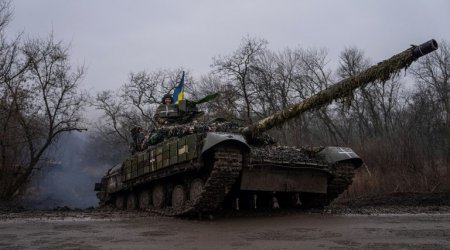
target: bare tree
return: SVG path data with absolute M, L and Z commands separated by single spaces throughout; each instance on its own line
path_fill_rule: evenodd
M 9 24 L 12 18 L 11 3 L 12 2 L 8 1 L 3 0 L 1 1 L 0 2 L 0 31 L 3 31 L 5 27 Z
M 428 157 L 439 163 L 431 163 L 433 164 L 449 166 L 450 158 L 450 61 L 450 44 L 446 41 L 441 41 L 439 45 L 440 49 L 426 57 L 420 59 L 416 65 L 411 70 L 412 74 L 417 82 L 417 90 L 412 97 L 409 108 L 411 117 L 408 128 L 416 133 L 418 139 L 425 147 Z
M 47 40 L 37 39 L 31 40 L 20 46 L 20 50 L 15 50 L 14 57 L 10 57 L 10 65 L 24 65 L 18 68 L 18 66 L 3 68 L 0 87 L 2 116 L 1 123 L 2 130 L 0 147 L 1 157 L 0 168 L 7 171 L 1 171 L 0 181 L 1 185 L 0 200 L 10 200 L 14 198 L 29 180 L 33 172 L 45 165 L 43 158 L 48 147 L 63 133 L 83 130 L 83 119 L 81 114 L 87 98 L 86 94 L 80 93 L 79 86 L 84 74 L 84 67 L 73 70 L 69 60 L 68 48 L 60 42 L 56 42 L 51 35 Z
M 248 77 L 249 80 L 255 93 L 252 101 L 253 103 L 252 111 L 258 118 L 263 117 L 268 115 L 272 112 L 279 109 L 279 98 L 274 91 L 275 84 L 275 72 L 276 62 L 274 53 L 270 51 L 266 50 L 257 57 L 255 61 L 254 65 L 251 65 L 250 72 L 250 77 Z
M 23 57 L 20 50 L 20 44 L 21 36 L 19 35 L 9 40 L 5 33 L 5 30 L 8 24 L 10 23 L 12 15 L 10 1 L 5 1 L 1 0 L 0 3 L 0 84 L 7 81 L 12 81 L 16 78 L 22 76 L 24 72 L 28 67 L 28 63 L 27 58 Z
M 104 136 L 111 144 L 124 144 L 128 145 L 130 140 L 128 132 L 132 125 L 135 121 L 130 122 L 125 113 L 126 109 L 125 110 L 126 105 L 124 101 L 118 97 L 118 95 L 111 91 L 103 91 L 97 94 L 95 102 L 93 103 L 96 108 L 103 111 L 102 122 L 103 123 L 97 124 L 97 128 Z
M 350 131 L 355 131 L 354 126 L 359 136 L 359 141 L 378 136 L 385 136 L 388 138 L 394 132 L 395 114 L 398 113 L 405 99 L 401 95 L 402 84 L 399 75 L 382 83 L 376 82 L 358 90 L 353 93 L 352 99 L 340 107 L 339 114 L 346 118 L 348 125 L 346 129 L 348 138 Z M 364 57 L 364 53 L 355 47 L 351 47 L 344 50 L 340 55 L 340 66 L 337 72 L 340 78 L 346 78 L 354 76 L 369 67 L 370 64 L 368 59 Z
M 426 57 L 421 58 L 417 64 L 413 67 L 411 71 L 413 75 L 419 83 L 418 88 L 422 91 L 428 91 L 431 97 L 439 107 L 438 106 L 440 116 L 443 122 L 450 125 L 450 44 L 445 41 L 441 41 L 439 45 L 440 49 Z
M 256 103 L 261 111 L 260 117 L 263 117 L 285 108 L 292 104 L 295 100 L 295 94 L 293 86 L 298 74 L 297 69 L 299 59 L 295 51 L 286 48 L 283 52 L 277 53 L 267 50 L 261 53 L 251 71 L 252 75 L 251 80 L 256 92 Z M 254 112 L 259 113 L 256 109 Z
M 296 73 L 293 87 L 297 96 L 298 100 L 303 100 L 316 93 L 329 87 L 333 82 L 332 71 L 327 67 L 328 61 L 327 57 L 328 55 L 327 49 L 309 49 L 308 50 L 298 49 L 295 52 L 299 61 L 296 65 Z M 336 105 L 332 105 L 330 106 L 325 106 L 304 116 L 303 122 L 303 126 L 309 127 L 308 132 L 312 134 L 311 139 L 323 143 L 331 143 L 336 145 L 345 140 L 345 138 L 338 125 L 336 119 L 334 119 L 336 111 Z
M 201 104 L 201 109 L 205 111 L 205 118 L 220 117 L 230 120 L 237 119 L 239 110 L 238 90 L 232 84 L 228 84 L 219 76 L 215 74 L 211 73 L 209 75 L 203 76 L 195 86 L 194 93 L 197 98 L 203 97 L 208 95 L 216 93 L 220 93 L 220 96 L 209 102 Z
M 265 49 L 267 42 L 266 40 L 247 37 L 242 39 L 240 47 L 230 56 L 219 56 L 214 58 L 212 66 L 214 67 L 216 72 L 226 77 L 228 77 L 232 84 L 234 84 L 243 103 L 243 107 L 242 111 L 247 122 L 252 122 L 252 116 L 251 112 L 255 91 L 249 79 L 250 75 L 251 66 L 255 64 L 256 59 Z

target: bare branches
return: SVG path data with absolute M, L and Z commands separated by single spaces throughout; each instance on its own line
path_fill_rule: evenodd
M 2 0 L 0 2 L 0 33 L 2 33 L 5 27 L 8 25 L 12 18 L 11 3 L 10 1 Z
M 221 56 L 214 58 L 214 62 L 212 66 L 215 68 L 216 72 L 229 78 L 232 84 L 236 86 L 239 90 L 237 94 L 241 95 L 243 102 L 243 109 L 239 111 L 244 113 L 244 117 L 250 124 L 252 120 L 251 113 L 255 91 L 249 80 L 251 67 L 255 64 L 256 59 L 265 49 L 267 42 L 266 40 L 246 37 L 242 41 L 240 46 L 231 56 Z
M 442 115 L 442 121 L 450 125 L 450 44 L 445 41 L 441 41 L 439 45 L 439 50 L 432 54 L 419 60 L 417 64 L 412 68 L 411 72 L 418 81 L 418 88 L 425 92 L 429 92 L 430 98 L 435 101 L 435 104 L 439 106 L 436 111 Z
M 25 55 L 30 63 L 27 82 L 30 90 L 33 94 L 33 107 L 27 110 L 26 115 L 29 117 L 40 117 L 45 119 L 46 135 L 45 141 L 49 143 L 60 133 L 83 129 L 80 125 L 83 121 L 81 114 L 87 101 L 87 95 L 78 91 L 79 85 L 85 73 L 84 67 L 80 67 L 73 71 L 68 60 L 68 48 L 63 46 L 61 42 L 55 42 L 52 36 L 47 40 L 41 40 L 39 39 L 28 41 L 25 45 L 23 50 Z
M 216 117 L 220 117 L 225 118 L 231 120 L 235 119 L 239 116 L 238 111 L 238 96 L 236 87 L 231 84 L 227 84 L 227 82 L 217 75 L 211 73 L 201 78 L 194 91 L 196 92 L 198 96 L 206 96 L 210 94 L 217 93 L 222 93 L 219 97 L 210 102 L 201 105 L 206 113 L 206 118 Z
M 32 173 L 38 168 L 41 159 L 50 145 L 55 141 L 60 134 L 67 132 L 84 130 L 82 112 L 89 96 L 79 91 L 79 86 L 85 72 L 84 66 L 72 71 L 67 48 L 60 42 L 55 42 L 52 35 L 48 39 L 35 39 L 22 43 L 20 37 L 10 42 L 2 39 L 0 48 L 2 52 L 0 58 L 0 117 L 0 142 L 0 169 L 3 173 L 0 177 L 1 186 L 0 191 L 0 200 L 12 199 L 27 182 Z
M 106 121 L 106 127 L 111 129 L 108 130 L 103 126 L 96 127 L 106 135 L 116 134 L 120 139 L 123 143 L 128 144 L 129 140 L 128 131 L 123 129 L 126 125 L 122 124 L 127 122 L 124 121 L 125 103 L 121 100 L 116 98 L 111 91 L 104 91 L 97 94 L 96 99 L 94 106 L 98 109 L 102 110 L 104 113 L 103 117 Z

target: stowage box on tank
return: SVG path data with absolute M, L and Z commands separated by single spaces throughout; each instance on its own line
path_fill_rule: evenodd
M 171 105 L 170 109 L 158 108 L 159 117 L 170 119 L 181 117 L 183 122 L 165 125 L 159 129 L 153 144 L 131 156 L 122 163 L 110 169 L 95 187 L 101 205 L 110 204 L 120 209 L 150 209 L 161 214 L 173 216 L 215 211 L 220 208 L 228 208 L 237 209 L 267 207 L 271 208 L 286 207 L 322 207 L 328 204 L 351 185 L 355 170 L 362 165 L 362 160 L 352 149 L 344 147 L 325 147 L 313 149 L 307 149 L 275 145 L 270 143 L 260 143 L 262 133 L 310 110 L 326 105 L 339 98 L 346 98 L 354 90 L 377 80 L 385 81 L 420 57 L 437 49 L 437 41 L 431 40 L 421 45 L 412 47 L 394 56 L 371 67 L 357 75 L 343 80 L 301 102 L 246 127 L 241 127 L 231 122 L 221 120 L 205 123 L 191 120 L 200 114 L 193 103 L 183 100 L 177 105 Z

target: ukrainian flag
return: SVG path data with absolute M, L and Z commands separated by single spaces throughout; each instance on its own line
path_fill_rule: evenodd
M 173 99 L 174 103 L 177 104 L 179 103 L 179 101 L 184 99 L 184 84 L 185 72 L 183 71 L 182 77 L 180 82 L 179 85 L 175 88 L 172 99 Z

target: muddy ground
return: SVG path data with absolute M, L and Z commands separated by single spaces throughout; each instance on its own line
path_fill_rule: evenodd
M 88 209 L 80 210 L 65 208 L 50 210 L 33 210 L 5 208 L 0 209 L 0 248 L 9 249 L 22 249 L 26 248 L 41 249 L 450 249 L 450 194 L 393 194 L 386 196 L 375 196 L 336 202 L 324 210 L 249 211 L 229 212 L 216 215 L 212 218 L 195 219 L 183 219 L 162 217 L 148 212 L 126 212 L 107 209 Z

